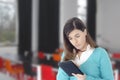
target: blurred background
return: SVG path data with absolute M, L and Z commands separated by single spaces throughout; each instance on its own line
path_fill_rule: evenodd
M 1 80 L 52 80 L 56 80 L 56 76 L 58 67 L 58 62 L 60 61 L 61 55 L 64 49 L 63 44 L 63 34 L 62 36 L 63 27 L 65 23 L 69 18 L 76 17 L 82 19 L 87 26 L 90 33 L 92 37 L 99 46 L 103 47 L 108 51 L 111 61 L 113 68 L 115 80 L 120 80 L 120 36 L 119 38 L 120 33 L 119 29 L 120 29 L 120 16 L 119 5 L 120 1 L 118 0 L 112 1 L 114 0 L 0 0 L 0 76 Z

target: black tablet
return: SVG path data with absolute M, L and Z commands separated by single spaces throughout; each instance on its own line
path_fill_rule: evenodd
M 69 76 L 73 76 L 72 73 L 78 74 L 82 74 L 83 76 L 83 72 L 71 61 L 62 61 L 64 62 L 59 62 L 58 66 L 62 68 Z

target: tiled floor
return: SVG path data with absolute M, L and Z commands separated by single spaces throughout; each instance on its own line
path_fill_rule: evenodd
M 15 80 L 15 79 L 5 74 L 0 72 L 0 80 Z

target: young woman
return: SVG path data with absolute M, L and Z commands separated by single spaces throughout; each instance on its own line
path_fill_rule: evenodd
M 62 60 L 60 61 L 66 61 L 70 60 L 75 64 L 77 65 L 80 70 L 84 73 L 84 75 L 72 73 L 73 76 L 69 76 L 61 67 L 59 67 L 57 75 L 57 80 L 114 80 L 112 68 L 110 59 L 107 52 L 104 48 L 100 47 L 97 47 L 95 43 L 88 33 L 87 28 L 82 21 L 78 18 L 74 17 L 74 18 L 69 19 L 65 25 L 63 30 L 64 44 L 65 48 L 64 52 L 62 56 Z

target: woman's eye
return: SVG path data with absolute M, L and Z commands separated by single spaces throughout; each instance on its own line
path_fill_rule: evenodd
M 77 38 L 78 38 L 81 36 L 79 35 L 74 36 Z

